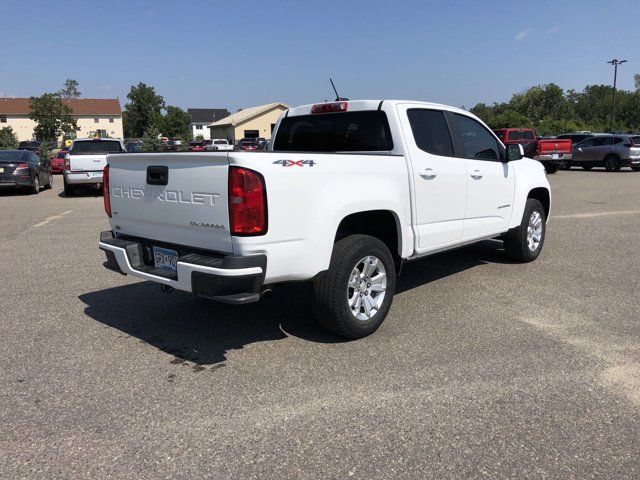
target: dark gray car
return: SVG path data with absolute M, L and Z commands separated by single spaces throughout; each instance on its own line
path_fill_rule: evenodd
M 599 135 L 587 139 L 573 146 L 572 151 L 572 155 L 571 166 L 580 166 L 586 170 L 589 170 L 594 167 L 603 167 L 608 171 L 618 171 L 623 167 L 628 166 L 635 171 L 640 171 L 640 135 Z

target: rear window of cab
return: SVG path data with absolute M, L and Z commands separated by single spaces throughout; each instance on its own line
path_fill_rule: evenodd
M 75 141 L 72 147 L 70 153 L 75 155 L 80 154 L 94 154 L 115 153 L 119 153 L 123 151 L 119 141 L 107 140 L 88 140 L 84 141 Z
M 376 110 L 374 111 L 365 111 L 322 113 L 287 117 L 283 118 L 277 131 L 273 147 L 273 151 L 320 152 L 360 152 L 389 151 L 393 149 L 393 143 L 387 117 L 384 111 Z

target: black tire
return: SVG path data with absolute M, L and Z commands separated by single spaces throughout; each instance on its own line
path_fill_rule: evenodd
M 552 174 L 556 173 L 559 169 L 559 165 L 557 164 L 547 164 L 544 166 L 546 171 L 548 174 Z
M 546 215 L 541 202 L 536 199 L 528 198 L 525 207 L 521 224 L 517 227 L 509 231 L 504 240 L 504 245 L 507 255 L 512 259 L 521 262 L 530 262 L 536 259 L 542 250 L 546 235 Z M 536 248 L 532 250 L 529 246 L 528 239 L 528 231 L 530 220 L 534 214 L 536 211 L 540 216 L 541 222 L 541 237 L 539 243 Z
M 49 180 L 47 184 L 43 187 L 47 190 L 52 189 L 53 185 L 53 176 L 50 172 L 49 176 Z
M 621 168 L 620 162 L 618 158 L 614 155 L 608 155 L 604 160 L 604 166 L 606 171 L 610 172 L 619 171 Z
M 562 166 L 562 170 L 571 170 L 572 165 L 568 163 L 566 163 Z
M 376 331 L 384 320 L 391 306 L 395 289 L 395 266 L 391 253 L 385 244 L 376 238 L 360 234 L 349 236 L 335 243 L 332 254 L 329 269 L 318 276 L 314 282 L 314 313 L 319 323 L 328 330 L 347 339 L 356 339 L 368 336 Z M 364 264 L 359 261 L 368 256 L 374 256 L 381 262 L 386 274 L 386 286 L 380 307 L 369 319 L 363 320 L 357 319 L 348 304 L 348 300 L 350 292 L 356 293 L 349 286 L 350 278 L 356 267 Z M 357 307 L 359 314 L 363 314 L 364 304 Z
M 39 177 L 36 175 L 34 178 L 32 185 L 30 189 L 31 193 L 33 194 L 37 194 L 40 192 L 40 188 Z
M 636 172 L 640 172 L 640 166 L 632 166 L 630 167 L 632 171 Z
M 75 188 L 67 183 L 66 180 L 63 180 L 64 186 L 64 192 L 66 197 L 70 197 L 75 195 Z
M 584 165 L 582 168 L 587 171 L 590 171 L 593 167 L 590 165 Z

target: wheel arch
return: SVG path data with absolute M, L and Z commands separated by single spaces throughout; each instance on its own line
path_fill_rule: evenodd
M 544 187 L 537 187 L 532 189 L 528 192 L 527 199 L 532 198 L 538 200 L 543 206 L 545 212 L 545 216 L 548 220 L 550 212 L 550 205 L 551 201 L 550 197 L 550 193 L 548 189 Z
M 379 239 L 388 247 L 396 262 L 400 261 L 402 250 L 402 232 L 400 220 L 396 212 L 390 210 L 378 209 L 355 212 L 345 215 L 338 224 L 334 238 L 334 244 L 341 239 L 352 234 L 360 234 L 372 236 Z

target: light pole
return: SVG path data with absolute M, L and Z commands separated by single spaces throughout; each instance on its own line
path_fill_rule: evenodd
M 613 60 L 606 62 L 614 66 L 614 74 L 613 91 L 611 108 L 610 123 L 610 133 L 613 133 L 613 127 L 615 111 L 615 97 L 616 91 L 617 71 L 618 65 L 627 62 L 627 60 L 623 60 L 613 59 Z

